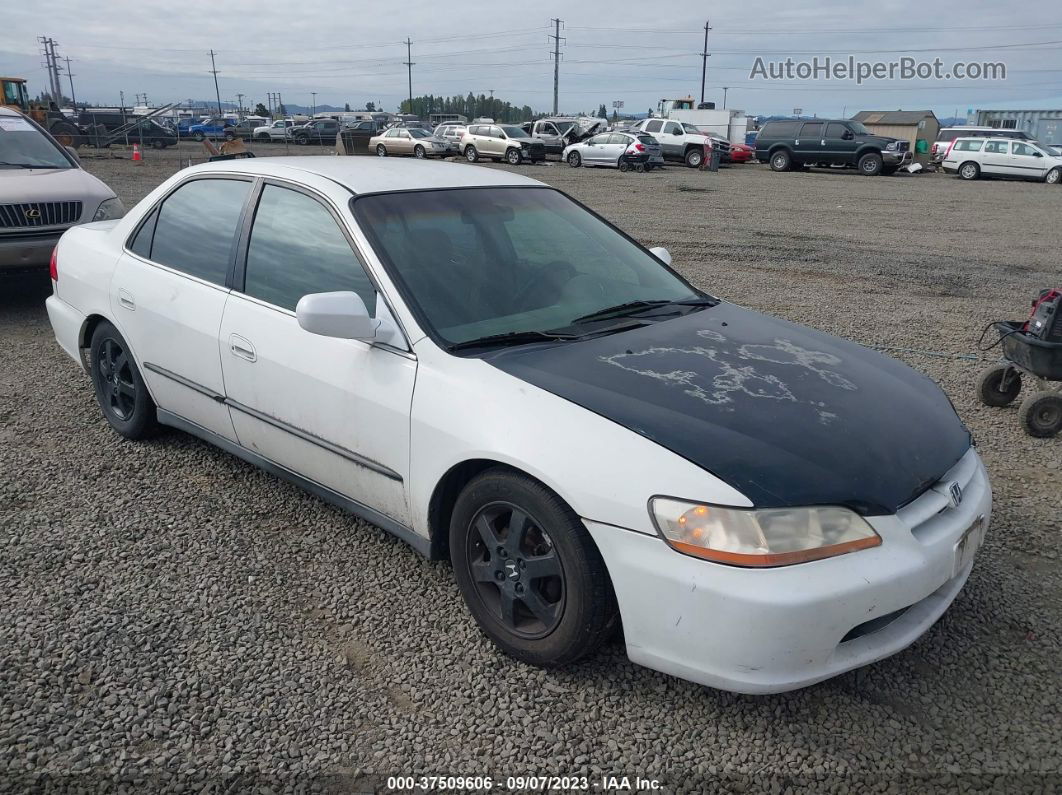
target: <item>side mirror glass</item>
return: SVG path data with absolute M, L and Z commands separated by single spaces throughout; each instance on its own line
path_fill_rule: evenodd
M 311 333 L 328 337 L 369 341 L 374 340 L 381 322 L 370 317 L 362 298 L 351 290 L 304 295 L 299 301 L 296 307 L 296 317 L 300 327 Z
M 671 255 L 667 249 L 663 247 L 654 247 L 649 249 L 650 253 L 667 265 L 670 265 L 672 261 Z

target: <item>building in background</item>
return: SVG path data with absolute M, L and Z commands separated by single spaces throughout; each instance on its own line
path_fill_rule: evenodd
M 1004 129 L 1021 129 L 1033 139 L 1044 144 L 1062 144 L 1062 110 L 1007 110 L 977 109 L 971 124 Z
M 927 161 L 932 143 L 936 140 L 941 125 L 932 110 L 896 111 L 862 111 L 852 116 L 853 120 L 861 122 L 871 133 L 895 138 L 907 141 L 916 158 Z

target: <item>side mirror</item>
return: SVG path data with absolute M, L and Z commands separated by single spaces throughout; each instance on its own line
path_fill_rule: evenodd
M 1034 157 L 1039 157 L 1037 158 L 1043 157 L 1043 154 L 1038 151 L 1035 151 L 1034 153 Z
M 670 265 L 672 261 L 671 255 L 667 249 L 663 247 L 654 247 L 649 249 L 650 253 L 667 265 Z
M 842 138 L 844 140 L 850 140 L 854 138 L 854 134 L 849 130 L 847 130 L 843 133 Z
M 352 291 L 333 292 L 309 294 L 302 297 L 296 307 L 296 317 L 300 327 L 311 333 L 323 336 L 343 339 L 374 340 L 381 321 L 371 318 L 361 297 Z

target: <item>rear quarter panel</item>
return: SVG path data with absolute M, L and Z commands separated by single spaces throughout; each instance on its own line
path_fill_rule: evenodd
M 121 244 L 114 239 L 115 220 L 76 226 L 64 233 L 57 246 L 57 264 L 59 278 L 55 285 L 55 295 L 64 302 L 74 308 L 86 319 L 93 315 L 100 315 L 112 321 L 109 300 L 110 287 L 114 271 L 121 252 Z M 88 342 L 80 337 L 76 344 L 80 348 Z M 82 335 L 86 326 L 83 322 Z

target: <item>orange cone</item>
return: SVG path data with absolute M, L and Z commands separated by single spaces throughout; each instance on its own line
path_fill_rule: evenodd
M 134 144 L 133 146 L 132 161 L 137 162 L 142 162 L 142 156 L 138 144 Z

